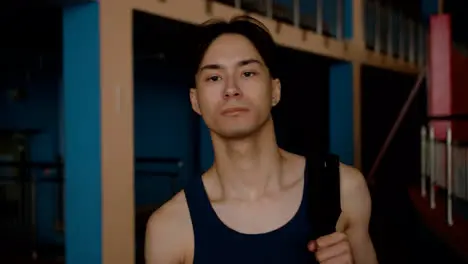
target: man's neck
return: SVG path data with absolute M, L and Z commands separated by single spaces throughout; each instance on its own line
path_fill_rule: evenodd
M 277 144 L 272 121 L 268 121 L 262 129 L 253 135 L 247 138 L 234 140 L 228 140 L 217 138 L 213 138 L 213 143 L 215 155 L 215 162 L 213 167 L 219 179 L 225 195 L 239 199 L 254 200 L 262 196 L 266 191 L 271 190 L 278 189 L 281 175 L 282 175 L 282 165 L 283 161 Z

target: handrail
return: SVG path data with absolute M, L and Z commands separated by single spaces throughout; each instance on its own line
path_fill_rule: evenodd
M 381 161 L 386 153 L 388 148 L 393 140 L 397 132 L 411 105 L 419 91 L 422 85 L 423 81 L 426 76 L 426 71 L 424 70 L 419 74 L 418 78 L 409 95 L 406 101 L 401 109 L 397 118 L 392 127 L 373 164 L 367 178 L 369 183 L 374 183 L 375 179 L 375 174 L 377 170 L 380 165 Z
M 0 175 L 0 185 L 8 185 L 12 184 L 21 186 L 22 192 L 28 193 L 26 197 L 22 197 L 20 206 L 21 214 L 17 215 L 23 224 L 28 226 L 30 225 L 33 243 L 32 255 L 35 260 L 38 256 L 37 247 L 36 214 L 37 216 L 36 201 L 36 189 L 38 184 L 43 183 L 51 183 L 63 186 L 66 180 L 64 176 L 64 163 L 60 158 L 53 162 L 31 162 L 26 160 L 16 161 L 0 161 L 0 168 L 11 168 L 18 169 L 18 172 L 11 176 L 4 175 Z M 153 157 L 145 156 L 145 157 L 135 157 L 135 164 L 147 165 L 156 164 L 167 164 L 174 165 L 174 169 L 160 170 L 154 170 L 150 168 L 139 169 L 135 168 L 135 176 L 140 177 L 167 177 L 171 179 L 171 185 L 172 193 L 175 194 L 175 184 L 178 177 L 184 164 L 180 158 L 172 157 Z M 63 231 L 64 225 L 63 221 L 64 214 L 63 210 L 64 206 L 64 192 L 63 188 L 59 188 L 58 209 L 57 217 L 55 225 L 59 231 Z M 40 176 L 34 175 L 33 169 L 38 169 L 44 171 L 57 169 L 56 175 Z M 23 203 L 31 204 L 29 206 Z

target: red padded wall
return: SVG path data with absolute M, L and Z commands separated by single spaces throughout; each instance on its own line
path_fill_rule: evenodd
M 430 21 L 429 50 L 429 86 L 428 97 L 429 115 L 433 116 L 450 115 L 450 111 L 451 99 L 450 94 L 451 80 L 450 76 L 451 68 L 451 42 L 450 19 L 448 15 L 443 15 L 439 16 L 432 16 Z
M 468 59 L 455 49 L 453 48 L 450 15 L 445 14 L 431 16 L 430 23 L 429 48 L 429 75 L 428 82 L 429 86 L 428 93 L 428 116 L 434 116 L 468 115 L 468 91 L 467 87 L 468 81 Z M 468 141 L 468 121 L 432 121 L 430 125 L 434 126 L 436 139 L 445 140 L 447 127 L 452 127 L 453 139 L 457 141 Z

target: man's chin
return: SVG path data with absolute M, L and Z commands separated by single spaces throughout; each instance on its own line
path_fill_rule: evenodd
M 228 140 L 240 140 L 255 136 L 257 134 L 263 129 L 268 122 L 266 119 L 266 122 L 259 124 L 254 124 L 250 122 L 249 123 L 245 122 L 240 122 L 236 124 L 229 124 L 229 126 L 223 126 L 223 128 L 218 130 L 217 129 L 213 131 L 216 134 L 221 138 Z
M 218 136 L 224 139 L 229 140 L 240 140 L 248 138 L 253 136 L 257 133 L 259 129 L 257 128 L 247 127 L 241 128 L 243 127 L 237 127 L 227 130 L 227 129 L 217 132 Z

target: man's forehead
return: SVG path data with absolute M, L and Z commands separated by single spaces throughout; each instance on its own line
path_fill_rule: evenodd
M 260 54 L 253 43 L 247 37 L 237 34 L 225 34 L 214 40 L 208 47 L 201 62 L 200 69 L 207 68 L 219 68 L 235 66 L 241 66 L 251 64 L 255 64 L 264 65 L 264 62 Z
M 246 37 L 242 35 L 238 34 L 225 34 L 220 36 L 215 39 L 208 45 L 206 50 L 205 55 L 208 55 L 212 54 L 216 56 L 220 53 L 228 54 L 245 53 L 244 56 L 252 56 L 258 53 L 258 51 L 252 41 Z

